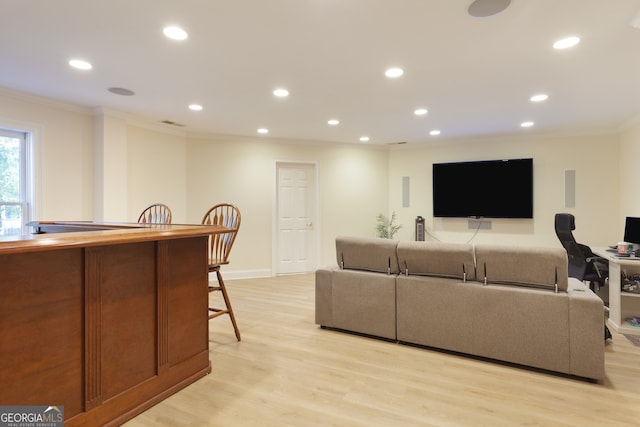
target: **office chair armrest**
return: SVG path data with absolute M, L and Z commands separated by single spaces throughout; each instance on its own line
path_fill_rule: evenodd
M 601 269 L 598 264 L 598 263 L 602 263 L 603 265 L 607 265 L 608 261 L 605 259 L 601 257 L 597 256 L 591 256 L 593 257 L 588 257 L 586 258 L 586 262 L 592 264 L 598 277 L 602 280 L 603 276 Z

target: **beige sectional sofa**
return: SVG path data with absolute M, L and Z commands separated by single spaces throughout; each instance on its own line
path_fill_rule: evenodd
M 316 270 L 316 323 L 322 326 L 376 336 L 390 340 L 438 348 L 598 380 L 604 378 L 604 303 L 583 283 L 567 276 L 567 256 L 564 249 L 491 245 L 477 245 L 430 242 L 403 242 L 387 239 L 348 237 L 338 237 L 336 241 L 337 265 Z

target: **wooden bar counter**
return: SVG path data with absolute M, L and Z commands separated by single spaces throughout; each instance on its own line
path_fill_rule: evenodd
M 44 233 L 0 240 L 0 405 L 37 405 L 64 406 L 65 426 L 119 425 L 210 372 L 208 344 L 207 295 L 208 272 L 206 247 L 209 234 L 224 231 L 224 227 L 193 225 L 104 224 L 76 222 L 40 222 L 33 227 Z

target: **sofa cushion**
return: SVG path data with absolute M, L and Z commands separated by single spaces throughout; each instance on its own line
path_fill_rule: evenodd
M 475 246 L 476 264 L 476 276 L 478 281 L 482 281 L 486 278 L 486 283 L 521 285 L 553 289 L 557 287 L 557 291 L 566 291 L 568 282 L 568 264 L 566 251 L 561 248 L 513 246 L 500 245 L 480 244 Z
M 336 239 L 336 245 L 337 263 L 342 269 L 361 270 L 391 274 L 397 274 L 399 271 L 397 259 L 396 248 L 398 244 L 397 240 L 378 238 L 355 237 L 339 236 Z
M 456 278 L 462 280 L 466 277 L 467 280 L 475 280 L 474 255 L 473 246 L 468 244 L 443 243 L 439 242 L 399 242 L 397 250 L 398 254 L 398 261 L 401 273 L 412 275 L 420 275 Z

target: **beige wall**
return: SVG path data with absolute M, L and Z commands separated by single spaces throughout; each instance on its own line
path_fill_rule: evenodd
M 504 139 L 494 142 L 471 141 L 453 144 L 449 142 L 432 147 L 414 148 L 396 148 L 390 154 L 390 211 L 396 211 L 403 227 L 398 236 L 402 239 L 414 239 L 414 218 L 421 214 L 426 220 L 426 227 L 433 237 L 443 241 L 466 242 L 472 238 L 475 230 L 470 230 L 467 219 L 432 218 L 431 177 L 433 163 L 459 161 L 484 160 L 507 158 L 534 158 L 534 216 L 533 220 L 491 219 L 491 230 L 480 230 L 472 242 L 498 242 L 521 243 L 533 245 L 559 245 L 554 229 L 554 215 L 558 212 L 569 212 L 576 216 L 576 240 L 595 246 L 611 244 L 618 240 L 617 220 L 619 216 L 618 205 L 619 195 L 617 174 L 610 171 L 616 171 L 619 160 L 619 137 L 612 135 L 548 139 L 512 140 Z M 576 208 L 564 208 L 564 170 L 576 170 Z M 409 208 L 402 208 L 401 185 L 403 176 L 410 176 L 411 204 Z M 469 183 L 469 191 L 481 191 Z
M 79 107 L 31 96 L 0 88 L 0 126 L 29 131 L 34 133 L 37 162 L 34 172 L 37 178 L 36 195 L 37 208 L 33 219 L 59 220 L 60 219 L 89 220 L 93 219 L 93 178 L 92 174 L 93 164 L 93 122 L 90 110 Z
M 233 250 L 233 269 L 251 273 L 257 271 L 270 271 L 272 264 L 272 229 L 275 198 L 275 161 L 290 162 L 309 162 L 317 165 L 320 217 L 315 222 L 320 232 L 320 263 L 328 263 L 335 259 L 335 236 L 342 234 L 375 235 L 375 213 L 384 211 L 388 205 L 388 156 L 386 150 L 355 145 L 307 144 L 300 145 L 266 139 L 219 138 L 210 140 L 204 139 L 191 139 L 188 144 L 187 169 L 187 184 L 189 221 L 198 222 L 209 207 L 220 202 L 229 202 L 237 205 L 242 211 L 242 225 Z
M 136 221 L 142 210 L 153 203 L 166 203 L 172 211 L 174 223 L 189 223 L 187 208 L 187 149 L 186 138 L 178 134 L 171 134 L 130 124 L 127 128 L 127 146 L 126 167 L 128 183 L 126 187 L 127 213 L 127 221 Z
M 124 195 L 126 218 L 103 218 L 107 220 L 135 220 L 143 207 L 157 201 L 168 203 L 174 212 L 176 222 L 199 222 L 204 211 L 213 204 L 223 201 L 236 202 L 242 209 L 243 223 L 229 270 L 247 274 L 272 271 L 272 232 L 275 189 L 275 161 L 308 162 L 317 165 L 320 215 L 316 222 L 320 232 L 320 264 L 334 262 L 334 237 L 341 234 L 374 236 L 375 214 L 396 211 L 402 227 L 398 238 L 413 239 L 414 218 L 418 215 L 426 217 L 428 230 L 442 241 L 466 242 L 473 234 L 463 219 L 432 219 L 431 214 L 431 165 L 435 162 L 524 157 L 534 157 L 535 182 L 534 220 L 492 220 L 492 230 L 480 230 L 473 242 L 513 242 L 536 245 L 558 245 L 553 229 L 553 214 L 565 210 L 577 216 L 577 239 L 594 246 L 611 244 L 621 237 L 624 215 L 640 216 L 640 200 L 634 175 L 636 159 L 640 158 L 640 124 L 626 128 L 621 134 L 557 138 L 503 139 L 492 141 L 450 141 L 434 146 L 404 146 L 372 148 L 357 144 L 342 145 L 318 143 L 293 144 L 268 138 L 190 138 L 157 127 L 128 122 L 124 133 L 116 132 L 117 138 L 124 138 L 126 150 L 122 156 L 122 169 L 127 181 L 108 191 Z M 36 172 L 39 182 L 39 219 L 68 219 L 89 220 L 97 218 L 93 203 L 97 187 L 94 181 L 94 148 L 96 113 L 92 110 L 0 89 L 0 125 L 34 132 L 40 157 Z M 576 208 L 564 209 L 564 169 L 577 170 Z M 401 179 L 409 175 L 411 182 L 411 204 L 408 209 L 401 206 Z M 103 185 L 110 186 L 108 178 Z
M 619 155 L 618 173 L 620 185 L 620 211 L 618 227 L 618 235 L 623 236 L 624 225 L 623 218 L 629 216 L 640 217 L 640 147 L 640 120 L 637 120 L 634 124 L 630 126 L 622 133 L 621 140 L 621 147 Z
M 109 111 L 97 110 L 94 115 L 93 164 L 93 198 L 94 202 L 93 219 L 97 221 L 127 221 L 127 190 L 129 181 L 126 167 L 128 147 L 126 116 Z

